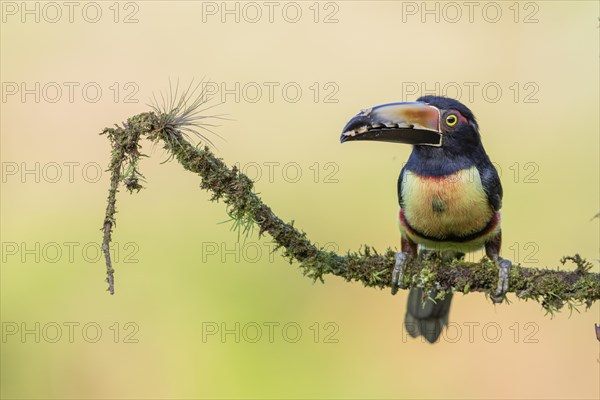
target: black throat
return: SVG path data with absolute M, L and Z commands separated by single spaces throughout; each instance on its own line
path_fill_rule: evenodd
M 482 146 L 481 142 L 464 144 L 459 147 L 451 143 L 445 143 L 443 147 L 420 146 L 414 146 L 406 165 L 407 169 L 416 174 L 422 176 L 445 176 L 470 167 L 481 165 L 489 159 Z

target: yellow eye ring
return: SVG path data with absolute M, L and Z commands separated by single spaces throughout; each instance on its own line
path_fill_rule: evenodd
M 458 121 L 457 115 L 451 114 L 446 117 L 446 124 L 449 126 L 455 126 Z

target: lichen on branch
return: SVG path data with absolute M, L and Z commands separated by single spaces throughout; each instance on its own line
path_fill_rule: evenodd
M 139 140 L 143 136 L 155 143 L 162 143 L 165 150 L 187 170 L 200 175 L 202 188 L 212 194 L 211 201 L 224 201 L 229 215 L 242 230 L 257 225 L 259 236 L 268 233 L 290 263 L 297 261 L 304 275 L 316 280 L 329 274 L 341 277 L 348 281 L 357 281 L 368 287 L 389 288 L 396 252 L 390 248 L 381 253 L 369 246 L 364 246 L 358 251 L 341 255 L 319 248 L 308 239 L 305 233 L 296 228 L 293 223 L 284 222 L 255 194 L 253 182 L 235 167 L 230 168 L 207 147 L 194 146 L 185 133 L 195 133 L 199 129 L 207 129 L 197 114 L 202 101 L 197 100 L 188 105 L 184 98 L 189 98 L 189 92 L 184 92 L 178 104 L 165 101 L 161 107 L 155 106 L 153 111 L 131 117 L 123 125 L 105 129 L 102 133 L 109 137 L 112 147 L 112 156 L 110 165 L 111 177 L 107 208 L 103 226 L 104 238 L 102 246 L 106 260 L 108 291 L 114 294 L 114 274 L 109 251 L 112 229 L 115 223 L 116 192 L 121 181 L 130 192 L 140 190 L 143 177 L 138 170 L 138 162 L 141 156 Z M 592 265 L 578 255 L 563 258 L 562 263 L 570 261 L 576 265 L 575 271 L 530 268 L 514 265 L 510 270 L 509 288 L 518 298 L 538 301 L 548 313 L 560 310 L 565 304 L 571 308 L 583 304 L 589 307 L 600 298 L 600 274 L 590 272 Z M 420 286 L 426 290 L 437 289 L 439 299 L 450 291 L 491 293 L 497 287 L 498 271 L 493 262 L 485 258 L 476 263 L 458 260 L 444 261 L 433 252 L 408 264 L 402 283 L 406 287 Z

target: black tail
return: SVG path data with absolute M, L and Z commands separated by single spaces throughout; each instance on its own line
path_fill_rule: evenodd
M 405 326 L 409 334 L 415 338 L 421 335 L 429 342 L 433 343 L 437 340 L 441 333 L 443 328 L 448 325 L 448 318 L 452 297 L 452 293 L 447 293 L 443 300 L 436 300 L 435 303 L 427 298 L 423 301 L 423 290 L 420 288 L 412 288 L 409 293 L 407 304 L 407 310 L 405 318 Z M 435 298 L 435 293 L 429 292 L 431 298 Z

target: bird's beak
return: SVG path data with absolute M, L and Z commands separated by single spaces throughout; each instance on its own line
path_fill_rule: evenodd
M 363 110 L 346 124 L 341 135 L 341 142 L 360 140 L 369 140 L 441 147 L 443 138 L 440 126 L 440 109 L 422 102 L 402 102 L 400 103 L 390 103 Z

